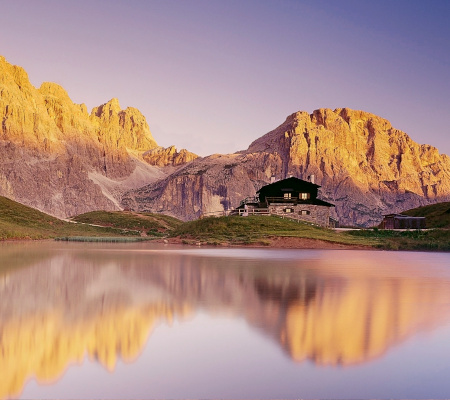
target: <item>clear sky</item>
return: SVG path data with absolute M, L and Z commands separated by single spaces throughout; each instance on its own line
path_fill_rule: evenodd
M 97 0 L 0 0 L 0 53 L 10 62 L 26 69 L 33 84 L 38 87 L 44 81 L 57 82 L 65 88 L 74 102 L 86 104 L 90 109 L 117 96 L 122 107 L 137 107 L 146 117 L 155 140 L 162 146 L 175 145 L 203 155 L 232 152 L 247 148 L 251 142 L 281 124 L 289 114 L 302 110 L 310 112 L 318 108 L 348 107 L 368 111 L 390 120 L 393 126 L 406 132 L 417 142 L 434 145 L 443 153 L 450 154 L 450 0 L 341 0 L 337 1 L 251 0 L 193 1 Z

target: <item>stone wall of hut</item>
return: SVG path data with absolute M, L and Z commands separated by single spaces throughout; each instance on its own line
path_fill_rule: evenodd
M 325 227 L 328 227 L 330 222 L 330 207 L 325 206 L 321 206 L 309 204 L 297 204 L 297 205 L 282 203 L 273 203 L 268 206 L 270 214 L 282 215 L 288 217 L 301 220 L 315 224 Z

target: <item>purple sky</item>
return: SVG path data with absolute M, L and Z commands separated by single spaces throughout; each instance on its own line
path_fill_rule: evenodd
M 368 111 L 390 120 L 393 126 L 406 132 L 417 142 L 434 145 L 443 153 L 450 153 L 450 1 L 377 0 L 339 1 L 235 0 L 212 1 L 124 1 L 0 0 L 0 52 L 9 62 L 25 67 L 33 84 L 38 87 L 44 81 L 53 81 L 62 85 L 75 103 L 86 103 L 89 109 L 117 96 L 122 107 L 137 107 L 146 117 L 155 140 L 162 146 L 175 145 L 203 155 L 238 151 L 245 148 L 254 140 L 282 123 L 288 114 L 301 110 L 310 112 L 318 108 L 348 107 Z

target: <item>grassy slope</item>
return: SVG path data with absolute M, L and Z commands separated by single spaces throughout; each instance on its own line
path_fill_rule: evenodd
M 431 230 L 421 231 L 413 230 L 409 231 L 375 230 L 363 230 L 350 232 L 349 234 L 355 236 L 376 239 L 383 243 L 383 248 L 388 249 L 411 250 L 437 250 L 450 251 L 450 202 L 443 202 L 413 209 L 402 212 L 402 214 L 417 217 L 426 217 L 426 227 Z
M 351 245 L 371 245 L 376 246 L 378 243 L 377 239 L 358 237 L 337 233 L 331 230 L 313 226 L 309 224 L 281 218 L 274 216 L 249 216 L 244 218 L 237 216 L 232 216 L 228 217 L 211 217 L 184 223 L 174 230 L 171 235 L 180 237 L 186 239 L 201 241 L 211 244 L 216 244 L 224 242 L 228 242 L 237 244 L 264 243 L 268 237 L 294 237 L 314 239 Z
M 52 238 L 62 236 L 93 236 L 97 237 L 118 236 L 135 236 L 140 234 L 137 232 L 124 232 L 122 229 L 93 227 L 86 225 L 75 224 L 63 221 L 32 208 L 28 207 L 4 197 L 0 196 L 0 240 L 11 239 L 35 239 Z
M 135 230 L 153 235 L 161 234 L 171 230 L 180 225 L 182 222 L 175 218 L 161 214 L 142 213 L 119 211 L 112 212 L 102 211 L 93 211 L 75 217 L 71 220 L 78 222 L 118 228 L 124 229 Z
M 143 231 L 152 235 L 165 235 L 178 236 L 188 241 L 192 240 L 215 244 L 226 242 L 234 244 L 244 244 L 257 243 L 268 244 L 267 237 L 295 237 L 313 239 L 349 245 L 363 245 L 386 249 L 421 250 L 450 250 L 450 230 L 440 229 L 425 231 L 412 231 L 402 232 L 371 229 L 338 233 L 330 230 L 273 216 L 263 216 L 206 218 L 184 223 L 174 218 L 157 214 L 122 212 L 93 212 L 74 217 L 76 221 L 105 226 L 97 227 L 84 224 L 76 224 L 63 221 L 0 196 L 0 240 L 11 239 L 33 239 L 82 236 L 103 237 L 139 236 Z M 424 209 L 430 215 L 437 215 L 437 221 L 442 221 L 447 215 L 450 203 L 443 203 L 420 208 L 422 215 Z M 435 223 L 430 217 L 430 225 Z
M 405 231 L 405 232 L 371 229 L 342 232 L 338 233 L 332 230 L 321 228 L 304 223 L 298 223 L 294 221 L 273 216 L 250 216 L 245 218 L 237 217 L 206 218 L 185 223 L 180 226 L 171 234 L 189 240 L 194 240 L 214 244 L 225 242 L 237 244 L 264 243 L 268 237 L 294 237 L 314 239 L 349 245 L 359 245 L 372 246 L 379 249 L 396 250 L 431 250 L 450 251 L 450 230 L 437 229 L 425 231 Z
M 377 240 L 380 244 L 379 248 L 390 250 L 429 250 L 450 251 L 450 230 L 444 229 L 418 230 L 404 231 L 383 230 L 373 229 L 375 230 L 366 229 L 368 230 L 352 231 L 348 232 L 349 235 L 358 237 Z
M 450 202 L 442 202 L 444 203 L 439 203 L 421 207 L 402 212 L 403 214 L 416 217 L 426 217 L 426 224 L 427 228 L 437 228 L 450 229 Z

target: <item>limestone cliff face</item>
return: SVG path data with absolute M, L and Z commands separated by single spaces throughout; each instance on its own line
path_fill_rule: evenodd
M 363 225 L 373 225 L 379 222 L 383 213 L 397 212 L 434 202 L 450 199 L 450 158 L 446 155 L 440 155 L 436 148 L 426 145 L 420 145 L 411 140 L 407 134 L 392 127 L 388 121 L 370 113 L 343 108 L 334 110 L 326 109 L 315 110 L 312 115 L 302 112 L 289 116 L 283 125 L 252 143 L 247 151 L 254 153 L 272 151 L 278 152 L 284 158 L 283 175 L 292 175 L 305 179 L 313 173 L 316 178 L 316 182 L 322 186 L 322 196 L 336 204 L 339 217 L 344 223 Z
M 27 74 L 23 68 L 9 64 L 4 58 L 0 56 L 0 118 L 2 122 L 0 137 L 0 194 L 57 216 L 64 217 L 95 209 L 118 210 L 122 185 L 127 189 L 134 188 L 166 175 L 156 168 L 148 166 L 139 154 L 158 146 L 151 134 L 144 116 L 134 108 L 121 109 L 116 98 L 88 112 L 86 106 L 73 103 L 65 90 L 55 83 L 43 83 L 38 90 L 29 82 Z M 106 179 L 109 185 L 101 185 Z
M 166 213 L 184 219 L 194 219 L 210 212 L 225 210 L 236 207 L 243 198 L 254 194 L 257 189 L 270 179 L 271 173 L 281 172 L 282 161 L 279 155 L 266 154 L 261 157 L 250 154 L 242 154 L 220 155 L 216 154 L 211 156 L 195 160 L 166 178 L 155 183 L 125 194 L 122 201 L 125 206 L 134 209 Z
M 184 149 L 183 149 L 178 152 L 175 146 L 171 146 L 167 148 L 157 147 L 152 149 L 144 153 L 143 156 L 144 160 L 151 165 L 160 166 L 160 167 L 169 166 L 179 166 L 187 163 L 199 157 L 197 155 Z
M 60 133 L 53 119 L 48 115 L 44 99 L 30 83 L 27 74 L 23 68 L 9 64 L 3 57 L 0 57 L 0 116 L 2 120 L 1 135 L 1 140 L 20 145 L 26 146 L 33 150 L 40 150 L 51 151 L 60 150 L 58 143 L 60 139 Z
M 122 170 L 129 160 L 128 150 L 144 151 L 156 147 L 157 145 L 151 134 L 147 123 L 144 116 L 135 108 L 129 108 L 122 110 L 117 99 L 115 98 L 106 103 L 93 109 L 89 119 L 93 125 L 99 141 L 103 146 L 105 157 L 104 171 L 107 175 L 109 170 L 114 175 L 118 176 L 123 175 Z M 128 168 L 126 174 L 131 172 Z
M 450 199 L 450 157 L 439 154 L 437 149 L 427 145 L 420 145 L 411 140 L 406 133 L 392 127 L 388 121 L 370 113 L 345 109 L 318 109 L 311 114 L 302 111 L 290 115 L 282 125 L 253 142 L 246 151 L 227 156 L 212 156 L 197 160 L 160 182 L 129 193 L 124 198 L 123 203 L 140 210 L 163 210 L 185 219 L 195 218 L 205 213 L 222 210 L 239 205 L 239 201 L 247 196 L 253 196 L 262 185 L 269 183 L 271 175 L 281 180 L 292 175 L 306 180 L 310 175 L 314 175 L 316 183 L 322 186 L 321 197 L 335 204 L 340 223 L 370 226 L 379 223 L 384 213 L 396 212 L 426 204 Z

